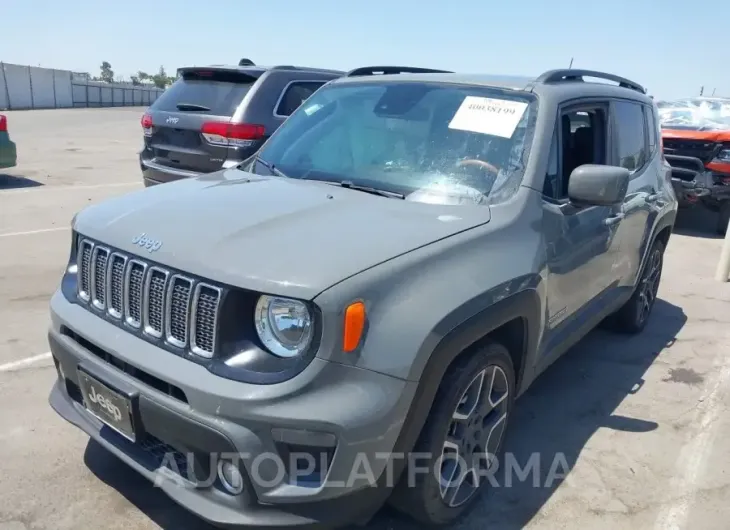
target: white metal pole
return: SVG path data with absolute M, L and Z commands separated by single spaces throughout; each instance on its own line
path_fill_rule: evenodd
M 730 279 L 730 220 L 726 229 L 726 230 L 720 257 L 717 267 L 715 278 L 717 282 L 728 282 Z

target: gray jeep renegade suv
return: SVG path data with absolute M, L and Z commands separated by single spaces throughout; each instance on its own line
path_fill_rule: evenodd
M 400 74 L 370 75 L 363 69 L 328 84 L 306 101 L 254 156 L 239 167 L 136 192 L 87 208 L 74 219 L 70 258 L 61 286 L 51 301 L 50 343 L 59 376 L 49 399 L 55 410 L 198 516 L 224 527 L 339 525 L 366 520 L 387 500 L 424 523 L 449 523 L 470 505 L 500 451 L 515 399 L 556 359 L 601 321 L 631 334 L 644 328 L 657 295 L 663 256 L 678 208 L 662 153 L 655 106 L 639 84 L 605 73 L 573 70 L 550 71 L 534 79 L 479 77 L 399 69 Z

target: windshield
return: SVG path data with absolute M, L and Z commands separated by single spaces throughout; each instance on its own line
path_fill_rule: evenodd
M 696 97 L 670 101 L 663 101 L 658 103 L 660 121 L 662 128 L 703 131 L 730 130 L 730 99 L 724 98 L 708 98 Z
M 262 148 L 259 154 L 259 163 L 255 161 L 245 169 L 255 172 L 273 168 L 290 178 L 312 179 L 394 192 L 407 200 L 443 204 L 492 203 L 510 196 L 520 185 L 533 130 L 537 103 L 531 94 L 482 87 L 428 83 L 391 81 L 382 83 L 335 84 L 320 89 L 287 120 Z

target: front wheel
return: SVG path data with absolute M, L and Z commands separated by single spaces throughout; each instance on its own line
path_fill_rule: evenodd
M 515 377 L 511 358 L 506 348 L 499 343 L 490 342 L 472 355 L 456 361 L 448 370 L 440 386 L 429 416 L 414 450 L 414 456 L 424 456 L 423 460 L 415 462 L 411 460 L 391 500 L 395 507 L 425 525 L 444 525 L 455 521 L 472 504 L 487 481 L 487 475 L 503 445 L 504 435 L 515 397 Z

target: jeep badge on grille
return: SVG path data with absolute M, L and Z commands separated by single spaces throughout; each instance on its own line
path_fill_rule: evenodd
M 156 251 L 160 249 L 162 245 L 161 241 L 150 238 L 145 234 L 147 233 L 143 233 L 131 239 L 133 243 L 147 250 L 151 253 Z

